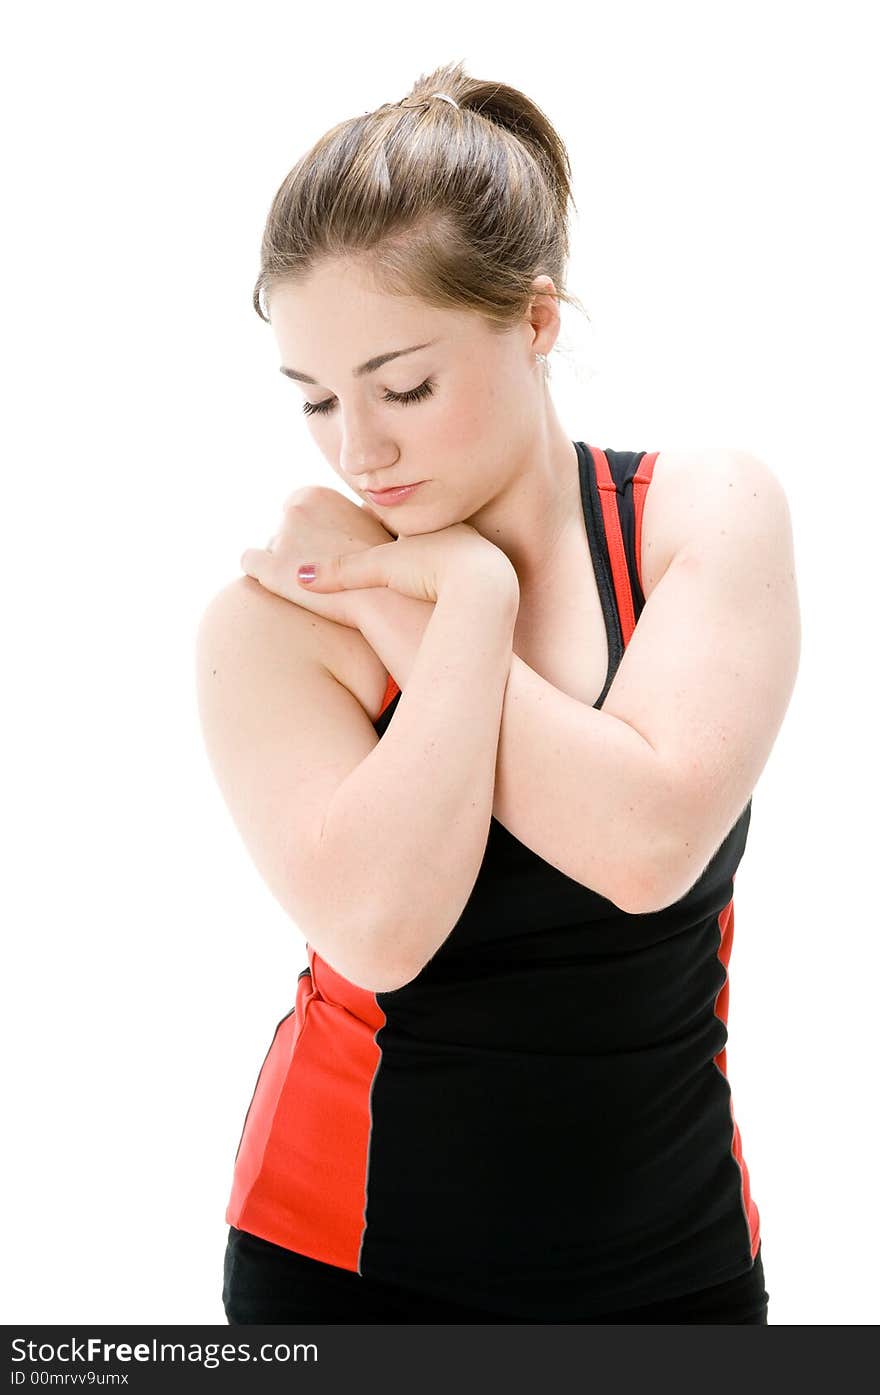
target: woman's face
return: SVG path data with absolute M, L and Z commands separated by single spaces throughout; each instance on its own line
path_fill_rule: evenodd
M 545 381 L 534 354 L 549 351 L 559 327 L 555 301 L 545 327 L 539 330 L 527 320 L 508 335 L 493 334 L 475 314 L 434 309 L 420 301 L 380 293 L 364 270 L 348 260 L 323 263 L 303 285 L 277 285 L 268 296 L 271 322 L 279 347 L 282 371 L 297 382 L 290 388 L 300 398 L 314 441 L 336 474 L 398 535 L 433 531 L 471 518 L 529 464 L 529 444 L 540 427 Z M 394 505 L 370 498 L 368 491 L 421 482 L 407 499 Z M 368 371 L 355 371 L 363 364 L 399 350 L 409 350 Z

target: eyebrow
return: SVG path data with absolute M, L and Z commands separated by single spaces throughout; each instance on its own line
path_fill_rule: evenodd
M 381 354 L 369 359 L 364 363 L 353 369 L 352 376 L 356 378 L 365 376 L 375 371 L 386 363 L 394 359 L 430 346 L 437 342 L 436 338 L 425 343 Z M 284 375 L 295 380 L 318 385 L 318 380 L 304 373 L 281 365 L 280 372 Z

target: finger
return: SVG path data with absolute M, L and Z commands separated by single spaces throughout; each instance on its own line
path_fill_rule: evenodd
M 323 557 L 314 562 L 302 563 L 297 570 L 297 581 L 312 590 L 323 592 L 384 586 L 389 584 L 389 557 L 388 548 L 395 544 L 383 544 L 376 547 L 363 549 L 350 553 Z

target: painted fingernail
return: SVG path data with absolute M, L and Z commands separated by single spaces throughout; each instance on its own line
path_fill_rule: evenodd
M 297 575 L 299 581 L 306 583 L 316 580 L 317 568 L 315 564 L 304 564 L 298 568 Z

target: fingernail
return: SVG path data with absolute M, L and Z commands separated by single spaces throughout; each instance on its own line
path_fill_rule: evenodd
M 297 575 L 299 581 L 306 583 L 310 582 L 316 579 L 317 572 L 317 568 L 315 564 L 304 564 L 298 568 Z

